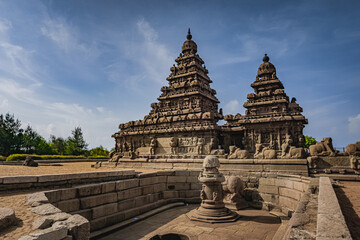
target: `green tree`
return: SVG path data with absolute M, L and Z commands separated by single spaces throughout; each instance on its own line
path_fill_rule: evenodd
M 22 147 L 24 152 L 30 154 L 35 152 L 35 150 L 41 141 L 42 139 L 42 137 L 28 125 L 24 132 L 23 137 L 23 145 Z
M 35 153 L 39 155 L 52 155 L 56 153 L 53 149 L 50 143 L 46 142 L 46 140 L 41 137 L 39 142 L 35 148 Z
M 85 141 L 83 135 L 82 131 L 80 127 L 76 127 L 72 132 L 72 136 L 68 138 L 67 143 L 65 150 L 65 154 L 70 155 L 80 155 L 85 153 L 88 145 Z
M 316 142 L 316 139 L 310 136 L 304 136 L 305 138 L 305 146 L 303 147 L 308 148 L 309 148 L 310 145 L 316 144 L 317 140 Z
M 67 141 L 64 139 L 60 137 L 55 137 L 53 134 L 52 136 L 51 134 L 50 139 L 51 146 L 54 152 L 58 154 L 64 155 L 65 154 L 66 144 L 67 146 Z
M 89 150 L 88 154 L 90 155 L 88 156 L 105 156 L 107 157 L 109 153 L 109 151 L 105 148 L 100 145 L 100 146 Z
M 17 119 L 14 118 L 14 115 L 10 115 L 8 112 L 6 115 L 1 114 L 0 117 L 0 155 L 8 156 L 9 155 L 14 153 L 18 153 L 22 150 L 21 149 L 23 142 L 23 129 L 21 129 L 21 122 Z

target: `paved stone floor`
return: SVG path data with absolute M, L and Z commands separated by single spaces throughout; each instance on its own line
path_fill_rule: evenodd
M 281 224 L 280 219 L 270 214 L 266 211 L 251 209 L 240 210 L 238 212 L 241 217 L 237 222 L 212 224 L 190 221 L 185 214 L 199 206 L 197 205 L 189 205 L 187 206 L 174 208 L 153 216 L 147 219 L 103 237 L 102 240 L 122 240 L 149 239 L 157 234 L 161 235 L 171 233 L 183 234 L 188 236 L 192 240 L 215 240 L 238 239 L 254 240 L 259 239 L 264 240 L 268 240 L 272 239 L 275 233 Z

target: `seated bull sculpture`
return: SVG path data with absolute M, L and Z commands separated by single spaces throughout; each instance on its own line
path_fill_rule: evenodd
M 323 140 L 322 141 L 310 146 L 309 149 L 311 157 L 312 156 L 337 156 L 335 155 L 339 152 L 335 150 L 334 149 L 332 143 L 332 138 L 323 138 Z
M 297 159 L 301 158 L 305 158 L 306 157 L 306 153 L 304 149 L 305 148 L 298 148 L 294 146 L 291 146 L 292 142 L 293 142 L 292 139 L 289 138 L 285 140 L 285 144 L 284 142 L 281 147 L 282 149 L 282 153 L 281 158 L 289 158 L 293 159 L 297 158 Z
M 229 154 L 228 159 L 246 159 L 250 157 L 250 155 L 248 151 L 249 150 L 240 150 L 242 149 L 235 147 L 237 146 L 229 146 Z
M 360 141 L 356 142 L 355 144 L 351 144 L 347 145 L 346 149 L 345 153 L 346 151 L 346 154 L 350 156 L 353 155 L 357 154 L 360 155 Z
M 268 148 L 270 147 L 265 147 L 261 144 L 256 144 L 255 146 L 256 150 L 254 156 L 254 158 L 261 159 L 273 159 L 277 158 L 277 155 L 275 150 L 273 149 Z

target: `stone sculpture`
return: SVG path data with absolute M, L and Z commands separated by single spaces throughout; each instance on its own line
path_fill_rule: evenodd
M 248 150 L 240 150 L 242 149 L 235 147 L 237 146 L 230 146 L 229 149 L 229 154 L 228 159 L 245 159 L 250 158 L 250 155 Z
M 281 158 L 291 158 L 289 159 L 296 158 L 304 158 L 306 157 L 306 153 L 304 149 L 299 147 L 299 148 L 292 146 L 291 147 L 292 142 L 291 138 L 289 138 L 285 140 L 285 141 L 282 145 L 282 151 Z
M 247 202 L 245 201 L 244 196 L 244 184 L 239 177 L 233 176 L 229 176 L 223 184 L 224 198 L 224 202 L 226 207 L 230 209 L 237 210 L 239 210 L 245 208 L 249 206 Z
M 175 154 L 177 153 L 178 139 L 174 137 L 173 136 L 170 140 L 170 144 L 169 142 L 171 149 L 171 154 Z
M 360 157 L 360 141 L 356 142 L 355 144 L 351 144 L 347 145 L 346 150 L 347 151 L 345 151 L 347 155 L 351 156 L 352 155 L 359 155 Z
M 206 157 L 203 163 L 203 172 L 201 172 L 199 176 L 199 180 L 202 184 L 202 188 L 200 196 L 202 201 L 200 207 L 187 214 L 191 220 L 198 221 L 213 223 L 217 223 L 235 221 L 239 218 L 238 214 L 229 210 L 225 205 L 223 201 L 223 193 L 221 181 L 222 183 L 225 179 L 224 176 L 217 170 L 220 166 L 220 162 L 216 156 L 211 155 Z M 234 191 L 239 189 L 236 184 L 232 187 L 235 187 Z
M 254 155 L 254 158 L 261 159 L 275 159 L 277 156 L 276 151 L 273 149 L 268 148 L 270 147 L 264 147 L 263 144 L 259 143 L 257 144 L 256 145 L 256 151 Z
M 150 155 L 155 155 L 155 154 L 156 150 L 155 152 L 157 145 L 157 140 L 156 138 L 152 138 L 150 144 Z
M 34 161 L 30 155 L 26 156 L 26 157 L 24 161 L 23 166 L 34 167 L 38 167 L 38 163 Z
M 339 152 L 335 150 L 334 149 L 332 143 L 332 138 L 328 137 L 326 138 L 322 138 L 324 139 L 320 142 L 315 143 L 317 144 L 312 145 L 309 147 L 309 151 L 311 156 L 337 156 L 335 155 Z
M 351 155 L 349 158 L 350 161 L 350 165 L 352 169 L 357 170 L 359 169 L 359 165 L 360 157 L 359 157 L 355 155 Z

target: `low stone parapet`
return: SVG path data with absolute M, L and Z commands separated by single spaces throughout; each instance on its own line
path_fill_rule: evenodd
M 332 186 L 330 179 L 327 177 L 320 177 L 319 184 L 318 212 L 317 219 L 317 232 L 316 239 L 320 240 L 331 239 L 352 239 L 349 230 L 347 226 L 335 193 Z

